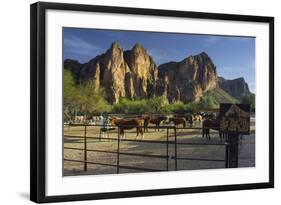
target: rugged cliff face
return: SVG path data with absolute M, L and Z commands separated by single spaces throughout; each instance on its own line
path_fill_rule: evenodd
M 126 83 L 126 88 L 130 90 L 134 93 L 128 93 L 131 97 L 135 96 L 142 97 L 152 96 L 155 94 L 156 82 L 156 81 L 158 77 L 158 69 L 151 56 L 149 56 L 147 52 L 140 44 L 136 44 L 132 49 L 133 50 L 126 51 L 124 54 L 125 60 L 127 63 L 130 69 L 130 73 L 126 75 L 128 75 L 128 80 L 131 83 L 127 84 Z
M 195 101 L 200 99 L 205 92 L 215 89 L 218 85 L 218 81 L 217 77 L 216 68 L 212 61 L 207 54 L 203 52 L 198 55 L 189 57 L 185 59 L 180 62 L 170 62 L 159 66 L 159 76 L 160 80 L 165 81 L 168 85 L 167 90 L 163 92 L 163 95 L 167 94 L 167 97 L 170 102 L 180 100 L 184 102 Z
M 94 83 L 96 89 L 104 88 L 107 99 L 110 103 L 114 103 L 118 102 L 120 97 L 130 97 L 128 98 L 153 96 L 155 94 L 156 86 L 156 82 L 158 78 L 158 69 L 151 56 L 149 56 L 147 52 L 140 44 L 136 44 L 132 49 L 124 52 L 121 46 L 117 43 L 112 43 L 110 49 L 103 54 L 96 57 L 83 65 L 70 60 L 65 60 L 64 67 L 76 72 L 73 72 L 77 79 L 83 82 L 90 82 Z
M 231 80 L 227 80 L 221 77 L 219 77 L 219 86 L 224 90 L 230 94 L 232 96 L 239 100 L 244 96 L 250 94 L 250 91 L 248 85 L 243 77 Z

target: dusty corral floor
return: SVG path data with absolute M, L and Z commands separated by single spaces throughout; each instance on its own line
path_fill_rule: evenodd
M 183 145 L 177 144 L 177 158 L 193 158 L 225 160 L 225 146 L 221 145 Z M 113 166 L 108 166 L 88 164 L 88 169 L 85 173 L 83 163 L 64 160 L 64 176 L 79 175 L 102 174 L 112 174 L 117 172 L 117 167 Z M 166 171 L 167 162 L 166 158 L 153 158 L 141 156 L 130 156 L 121 154 L 119 158 L 119 165 L 161 170 Z M 255 167 L 255 140 L 254 121 L 251 119 L 251 135 L 243 136 L 242 142 L 239 146 L 239 167 Z M 135 142 L 120 141 L 120 152 L 133 153 L 139 153 L 155 155 L 161 155 L 166 156 L 166 144 Z M 183 130 L 177 129 L 177 142 L 212 143 L 221 143 L 217 132 L 212 131 L 210 141 L 202 137 L 201 130 L 192 129 L 190 130 Z M 209 161 L 187 160 L 177 159 L 177 166 L 178 170 L 193 170 L 204 169 L 225 168 L 225 161 Z M 96 139 L 87 139 L 87 150 L 96 150 L 117 151 L 118 141 L 114 140 L 104 139 L 100 140 Z M 95 152 L 87 151 L 87 160 L 90 162 L 103 163 L 117 165 L 117 155 L 114 153 Z M 144 140 L 160 140 L 166 143 L 167 137 L 167 133 L 166 128 L 156 132 L 152 127 L 144 136 Z M 64 148 L 64 159 L 80 160 L 84 160 L 84 151 L 69 149 Z M 79 148 L 84 149 L 84 139 L 65 137 L 64 138 L 64 147 Z M 169 156 L 168 165 L 168 170 L 175 170 L 175 144 L 169 144 L 168 149 Z M 84 132 L 84 127 L 70 127 L 66 126 L 64 129 L 64 134 L 67 135 L 83 136 Z M 100 127 L 87 127 L 87 137 L 100 137 Z M 136 139 L 136 129 L 126 130 L 126 139 Z M 144 172 L 139 170 L 120 168 L 118 173 Z M 109 138 L 118 138 L 117 130 L 113 130 L 109 132 Z M 174 130 L 169 130 L 168 141 L 174 141 Z M 195 127 L 201 126 L 198 122 Z

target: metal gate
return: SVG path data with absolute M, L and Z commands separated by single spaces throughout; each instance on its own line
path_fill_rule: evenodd
M 120 173 L 120 168 L 143 171 L 146 172 L 165 171 L 178 170 L 178 161 L 187 160 L 207 161 L 224 162 L 225 168 L 229 167 L 229 148 L 230 144 L 226 142 L 216 143 L 210 142 L 178 142 L 177 129 L 191 129 L 202 130 L 202 128 L 196 128 L 192 127 L 184 128 L 178 128 L 174 126 L 158 126 L 160 127 L 152 126 L 147 127 L 150 128 L 157 128 L 166 129 L 166 140 L 149 140 L 127 139 L 120 139 L 120 128 L 115 126 L 115 129 L 118 129 L 118 134 L 117 138 L 109 137 L 105 140 L 115 141 L 117 144 L 117 151 L 112 151 L 97 149 L 91 149 L 87 148 L 88 139 L 95 139 L 97 143 L 102 140 L 101 135 L 98 137 L 88 136 L 87 128 L 91 126 L 100 126 L 98 125 L 76 124 L 78 125 L 68 125 L 71 126 L 83 126 L 84 130 L 83 136 L 76 136 L 64 135 L 65 138 L 76 138 L 83 139 L 83 148 L 79 148 L 64 146 L 64 149 L 68 149 L 75 150 L 83 152 L 83 160 L 64 158 L 64 161 L 67 161 L 79 163 L 83 163 L 84 171 L 88 171 L 88 164 L 92 164 L 97 165 L 115 167 L 116 169 L 116 173 Z M 225 157 L 222 159 L 200 158 L 178 157 L 178 146 L 187 146 L 185 145 L 198 146 L 221 146 L 225 151 Z M 161 144 L 165 147 L 166 153 L 161 155 L 140 153 L 131 153 L 122 151 L 119 145 L 123 142 L 149 143 Z M 136 156 L 148 158 L 157 158 L 165 161 L 166 166 L 161 169 L 137 167 L 138 166 L 132 166 L 122 165 L 120 158 L 121 155 L 132 156 Z M 88 159 L 88 152 L 96 152 L 105 153 L 116 154 L 116 163 L 105 163 L 90 161 Z M 173 156 L 169 156 L 169 145 L 173 145 Z M 174 168 L 169 170 L 169 161 L 174 160 Z M 169 133 L 172 129 L 173 133 L 173 140 L 169 140 Z

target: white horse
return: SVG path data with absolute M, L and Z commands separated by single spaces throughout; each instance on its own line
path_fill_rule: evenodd
M 86 116 L 84 115 L 85 116 L 82 115 L 78 116 L 80 115 L 76 116 L 75 117 L 75 122 L 80 122 L 80 123 L 85 121 L 86 120 Z

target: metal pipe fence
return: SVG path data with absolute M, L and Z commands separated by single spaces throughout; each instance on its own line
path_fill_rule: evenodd
M 85 172 L 88 171 L 88 164 L 106 166 L 112 167 L 116 167 L 116 173 L 120 173 L 120 168 L 133 170 L 154 172 L 155 171 L 169 171 L 169 164 L 170 160 L 174 160 L 174 170 L 178 170 L 178 160 L 203 161 L 224 162 L 224 165 L 227 169 L 229 166 L 229 143 L 225 142 L 217 143 L 219 142 L 182 142 L 178 140 L 177 130 L 202 130 L 201 127 L 184 127 L 179 128 L 175 126 L 146 126 L 146 128 L 153 128 L 166 129 L 166 140 L 151 140 L 129 139 L 121 139 L 120 134 L 120 129 L 123 126 L 110 126 L 111 130 L 117 130 L 117 137 L 113 137 L 101 138 L 101 131 L 99 137 L 89 136 L 87 132 L 89 130 L 86 128 L 93 126 L 102 128 L 102 125 L 80 124 L 67 125 L 67 126 L 74 127 L 79 126 L 83 127 L 84 132 L 83 136 L 75 135 L 64 135 L 64 138 L 72 138 L 79 139 L 83 140 L 83 148 L 80 148 L 64 146 L 64 150 L 75 150 L 83 152 L 83 160 L 64 158 L 64 161 L 74 162 L 84 164 L 83 169 Z M 220 146 L 224 147 L 225 151 L 225 155 L 224 159 L 195 158 L 187 157 L 178 157 L 178 146 L 186 146 L 184 145 L 195 146 Z M 135 166 L 129 166 L 120 164 L 120 155 L 129 156 L 133 156 L 149 158 L 155 158 L 165 160 L 165 168 L 161 169 L 139 167 Z M 122 142 L 127 142 L 155 144 L 161 144 L 165 145 L 165 149 L 166 151 L 164 155 L 158 154 L 136 153 L 122 151 L 121 146 L 120 146 Z M 97 140 L 92 143 L 98 143 L 102 140 L 116 141 L 117 145 L 116 151 L 103 150 L 99 149 L 90 149 L 87 147 L 88 139 L 92 139 Z M 116 154 L 116 163 L 105 163 L 89 161 L 88 158 L 88 153 L 90 152 Z M 173 156 L 169 156 L 169 145 L 174 145 L 172 150 Z M 173 129 L 173 140 L 169 140 L 170 132 Z M 137 126 L 140 128 L 144 128 L 144 126 Z M 125 128 L 128 128 L 127 124 Z

